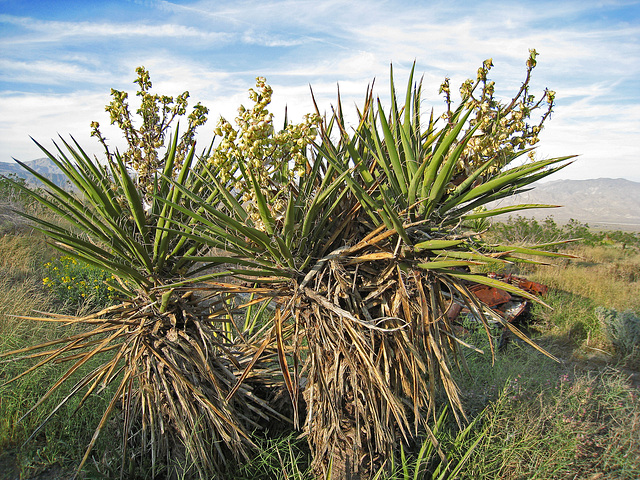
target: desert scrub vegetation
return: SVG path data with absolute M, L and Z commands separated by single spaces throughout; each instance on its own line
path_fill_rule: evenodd
M 556 248 L 573 248 L 577 243 L 583 247 L 610 246 L 624 250 L 629 246 L 634 253 L 640 246 L 640 234 L 636 232 L 610 231 L 596 231 L 590 228 L 588 223 L 583 223 L 575 219 L 563 224 L 557 224 L 552 215 L 540 221 L 519 215 L 515 215 L 487 226 L 487 237 L 504 242 L 516 243 L 543 244 L 569 240 L 573 240 L 573 242 L 560 243 Z M 598 252 L 607 251 L 598 248 Z
M 10 361 L 2 354 L 8 351 L 26 349 L 35 344 L 56 341 L 62 335 L 69 335 L 69 330 L 56 325 L 23 321 L 19 316 L 32 314 L 36 311 L 57 311 L 57 302 L 43 286 L 42 281 L 44 275 L 43 264 L 55 258 L 57 253 L 46 242 L 44 237 L 36 232 L 3 235 L 0 239 L 0 452 L 15 452 L 16 471 L 24 478 L 32 477 L 56 464 L 69 465 L 76 462 L 90 440 L 92 432 L 91 425 L 97 420 L 91 413 L 102 407 L 100 395 L 91 400 L 91 408 L 72 416 L 75 405 L 68 405 L 51 421 L 48 430 L 36 430 L 49 413 L 48 408 L 37 408 L 25 418 L 26 413 L 37 404 L 50 385 L 54 384 L 66 370 L 53 362 L 31 371 L 14 382 L 7 382 L 37 364 L 38 358 L 30 357 L 26 352 Z M 61 392 L 49 399 L 49 408 L 65 396 Z M 35 433 L 30 442 L 25 442 Z M 100 448 L 107 446 L 101 443 Z
M 588 356 L 600 351 L 614 359 L 624 362 L 629 352 L 615 348 L 606 324 L 597 313 L 598 309 L 606 309 L 637 316 L 640 309 L 639 299 L 640 285 L 638 276 L 640 255 L 635 248 L 623 248 L 621 244 L 607 244 L 596 246 L 576 244 L 565 248 L 576 257 L 549 265 L 526 269 L 527 276 L 532 280 L 546 284 L 551 288 L 545 300 L 553 309 L 544 309 L 534 306 L 533 314 L 536 319 L 536 327 L 539 331 L 554 335 L 556 339 L 564 338 L 567 345 L 571 345 L 575 355 Z M 633 362 L 633 358 L 629 356 L 628 360 Z
M 261 76 L 248 95 L 252 105 L 240 108 L 235 124 L 222 118 L 216 129 L 219 138 L 199 155 L 192 140 L 196 128 L 203 124 L 208 110 L 198 104 L 189 115 L 185 134 L 168 126 L 187 112 L 187 92 L 176 98 L 152 94 L 149 73 L 138 68 L 139 121 L 130 111 L 126 92 L 112 91 L 111 118 L 121 129 L 129 147 L 123 154 L 111 150 L 95 122 L 91 130 L 106 151 L 101 163 L 89 158 L 78 143 L 61 139 L 54 152 L 40 148 L 67 176 L 80 194 L 67 192 L 31 170 L 45 185 L 41 192 L 14 185 L 55 215 L 66 217 L 67 226 L 28 213 L 24 214 L 63 254 L 107 273 L 106 284 L 116 292 L 119 303 L 80 315 L 55 313 L 23 319 L 77 329 L 59 336 L 57 342 L 3 355 L 39 355 L 41 367 L 59 363 L 65 372 L 43 396 L 52 397 L 66 386 L 68 392 L 52 410 L 85 405 L 97 393 L 105 403 L 77 471 L 87 465 L 104 430 L 116 423 L 121 440 L 121 471 L 127 475 L 129 465 L 145 466 L 148 476 L 229 477 L 229 469 L 249 462 L 275 423 L 302 431 L 310 453 L 310 475 L 319 478 L 381 478 L 406 473 L 415 446 L 416 477 L 440 468 L 439 476 L 453 475 L 457 467 L 447 462 L 438 419 L 447 404 L 449 422 L 465 435 L 452 434 L 451 452 L 472 433 L 455 370 L 464 368 L 468 344 L 446 311 L 455 303 L 466 307 L 481 325 L 487 358 L 495 357 L 495 324 L 543 354 L 550 355 L 475 297 L 468 287 L 473 282 L 499 287 L 535 301 L 533 295 L 473 272 L 478 268 L 531 262 L 531 256 L 572 258 L 570 254 L 508 242 L 492 242 L 483 237 L 484 219 L 540 205 L 525 205 L 487 210 L 482 206 L 521 190 L 565 166 L 571 157 L 536 160 L 532 149 L 553 107 L 555 93 L 547 89 L 536 98 L 529 85 L 537 54 L 531 50 L 522 87 L 507 101 L 499 100 L 489 74 L 493 62 L 485 61 L 474 79 L 465 82 L 455 103 L 448 79 L 441 86 L 446 111 L 440 116 L 422 114 L 422 88 L 411 72 L 404 95 L 398 96 L 391 73 L 391 103 L 386 109 L 370 88 L 353 127 L 344 122 L 340 100 L 329 118 L 317 111 L 277 129 L 268 108 L 273 91 Z M 431 455 L 423 471 L 420 450 Z M 470 448 L 458 460 L 469 459 Z
M 107 284 L 107 280 L 115 281 L 115 277 L 102 269 L 80 261 L 73 257 L 67 255 L 63 255 L 43 264 L 44 273 L 43 284 L 53 297 L 61 304 L 62 308 L 71 309 L 75 312 L 80 306 L 87 310 L 99 310 L 115 303 L 117 299 L 115 288 Z
M 502 266 L 503 271 L 522 274 L 551 288 L 544 301 L 554 308 L 548 309 L 534 306 L 533 311 L 538 331 L 553 334 L 556 339 L 564 338 L 565 347 L 570 345 L 576 355 L 587 356 L 598 351 L 619 361 L 636 363 L 626 348 L 615 348 L 610 329 L 605 318 L 612 318 L 620 315 L 630 318 L 640 312 L 640 246 L 638 232 L 604 231 L 593 231 L 588 225 L 575 220 L 559 225 L 549 216 L 543 221 L 517 216 L 488 226 L 485 235 L 491 241 L 521 243 L 526 241 L 571 255 L 561 259 L 549 259 L 548 265 L 519 264 Z M 615 310 L 613 317 L 602 314 L 604 310 Z

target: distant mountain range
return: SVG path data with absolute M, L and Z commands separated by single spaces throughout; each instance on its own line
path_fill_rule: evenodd
M 494 206 L 506 206 L 525 203 L 558 205 L 562 207 L 550 209 L 532 209 L 513 213 L 529 218 L 543 219 L 551 215 L 558 224 L 566 223 L 571 219 L 575 219 L 583 223 L 588 223 L 590 227 L 604 229 L 614 229 L 640 231 L 640 183 L 622 179 L 601 178 L 586 180 L 561 180 L 537 184 L 532 190 L 498 201 Z
M 493 206 L 507 206 L 524 203 L 561 205 L 560 208 L 531 209 L 510 214 L 530 218 L 543 219 L 551 215 L 556 222 L 562 224 L 573 218 L 594 228 L 631 230 L 640 231 L 640 183 L 622 179 L 613 179 L 602 178 L 587 180 L 561 180 L 538 184 L 531 190 L 496 202 Z M 64 188 L 69 186 L 64 174 L 48 158 L 41 158 L 24 163 Z M 0 162 L 0 175 L 14 174 L 27 180 L 30 185 L 38 186 L 37 180 L 17 164 Z
M 22 162 L 37 172 L 43 175 L 57 185 L 63 188 L 70 187 L 66 177 L 50 159 L 46 158 L 40 158 L 35 160 Z M 41 186 L 42 184 L 39 180 L 18 164 L 14 162 L 0 162 L 0 175 L 4 176 L 15 175 L 20 178 L 24 178 L 29 186 Z

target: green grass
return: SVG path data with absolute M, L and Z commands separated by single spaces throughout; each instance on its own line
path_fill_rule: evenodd
M 640 408 L 638 384 L 631 384 L 629 376 L 638 372 L 616 352 L 596 314 L 597 306 L 637 308 L 638 278 L 631 275 L 638 263 L 638 257 L 632 250 L 603 246 L 582 248 L 581 258 L 564 265 L 527 270 L 528 277 L 553 286 L 545 299 L 553 308 L 534 307 L 531 330 L 540 344 L 564 361 L 560 364 L 513 340 L 504 351 L 498 352 L 492 367 L 484 334 L 471 332 L 467 340 L 488 353 L 483 355 L 467 351 L 468 370 L 456 373 L 469 419 L 477 420 L 462 438 L 451 419 L 443 424 L 437 438 L 455 464 L 475 445 L 457 478 L 466 479 L 563 479 L 567 478 L 604 479 L 634 479 L 640 477 Z M 74 413 L 75 403 L 68 403 L 32 441 L 22 445 L 64 393 L 57 393 L 44 406 L 18 422 L 63 371 L 61 365 L 50 364 L 13 383 L 0 387 L 0 451 L 13 453 L 23 479 L 60 464 L 65 472 L 72 472 L 91 437 L 107 397 L 99 394 L 86 408 Z M 19 319 L 14 316 L 60 308 L 60 304 L 43 283 L 45 264 L 56 256 L 38 235 L 0 236 L 0 353 L 61 336 L 65 327 Z M 224 472 L 224 478 L 244 480 L 262 478 L 309 480 L 315 477 L 309 469 L 310 455 L 306 440 L 293 431 L 257 439 L 260 447 L 250 461 Z M 104 455 L 118 431 L 118 418 L 113 418 L 85 471 L 85 478 L 108 478 L 119 475 L 121 465 L 117 450 Z M 437 457 L 417 460 L 420 444 L 407 448 L 405 461 L 397 460 L 391 472 L 380 473 L 378 480 L 390 480 L 424 478 L 438 465 Z M 0 364 L 0 383 L 5 382 L 35 362 L 28 360 Z M 148 478 L 148 469 L 142 464 L 127 463 L 128 478 Z M 189 458 L 185 455 L 183 478 L 189 479 Z M 623 288 L 612 296 L 611 288 Z M 501 332 L 494 331 L 496 341 Z
M 38 369 L 14 382 L 5 384 L 37 361 L 33 359 L 10 361 L 0 358 L 0 452 L 15 451 L 19 470 L 26 479 L 56 464 L 71 468 L 82 455 L 99 418 L 98 413 L 104 402 L 100 395 L 91 400 L 88 407 L 73 414 L 77 401 L 71 401 L 61 409 L 48 425 L 29 442 L 23 445 L 54 405 L 63 398 L 64 392 L 55 393 L 42 407 L 21 419 L 65 370 L 63 365 L 49 364 Z M 38 235 L 0 237 L 0 353 L 25 347 L 72 333 L 68 328 L 54 324 L 25 320 L 15 317 L 33 315 L 37 311 L 55 310 L 56 301 L 43 286 L 43 264 L 54 256 L 53 252 Z M 76 374 L 77 378 L 91 366 L 85 368 Z
M 468 359 L 472 376 L 462 375 L 461 384 L 468 404 L 478 409 L 487 404 L 478 427 L 468 440 L 481 439 L 461 474 L 459 478 L 488 479 L 549 479 L 582 478 L 631 479 L 640 478 L 640 408 L 637 389 L 629 384 L 627 373 L 611 367 L 596 371 L 582 370 L 580 364 L 571 362 L 557 363 L 515 343 L 507 353 L 498 355 L 495 366 L 491 368 L 489 359 L 474 355 Z

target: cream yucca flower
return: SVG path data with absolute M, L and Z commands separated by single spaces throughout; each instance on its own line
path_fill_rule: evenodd
M 256 191 L 244 178 L 245 173 L 237 169 L 237 160 L 241 158 L 251 172 L 245 174 L 253 176 L 274 216 L 282 216 L 284 204 L 281 198 L 286 193 L 288 186 L 305 173 L 307 161 L 307 149 L 315 140 L 320 119 L 318 114 L 306 114 L 300 124 L 287 123 L 282 130 L 276 131 L 273 124 L 274 116 L 267 108 L 271 102 L 273 91 L 264 77 L 257 77 L 255 88 L 249 89 L 249 97 L 254 103 L 251 108 L 241 106 L 235 119 L 237 129 L 232 126 L 230 122 L 223 118 L 219 120 L 215 133 L 223 138 L 211 154 L 209 161 L 216 170 L 223 183 L 232 182 L 235 189 L 242 192 L 242 199 L 255 224 L 261 230 L 265 228 L 264 222 L 258 220 Z

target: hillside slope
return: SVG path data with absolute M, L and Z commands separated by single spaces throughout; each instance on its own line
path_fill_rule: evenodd
M 622 179 L 601 178 L 586 180 L 561 180 L 538 184 L 534 189 L 496 202 L 493 206 L 505 206 L 520 203 L 536 203 L 561 205 L 561 208 L 527 210 L 519 213 L 523 216 L 531 218 L 542 219 L 552 215 L 557 223 L 564 223 L 573 218 L 583 223 L 587 223 L 592 227 L 635 230 L 640 230 L 640 183 Z
M 28 166 L 52 181 L 57 185 L 64 188 L 70 187 L 65 175 L 57 168 L 53 162 L 47 158 L 40 158 L 34 160 L 23 162 Z M 37 179 L 18 164 L 13 162 L 0 162 L 0 175 L 4 176 L 15 175 L 21 178 L 25 178 L 27 182 L 30 186 L 40 186 L 41 184 Z

